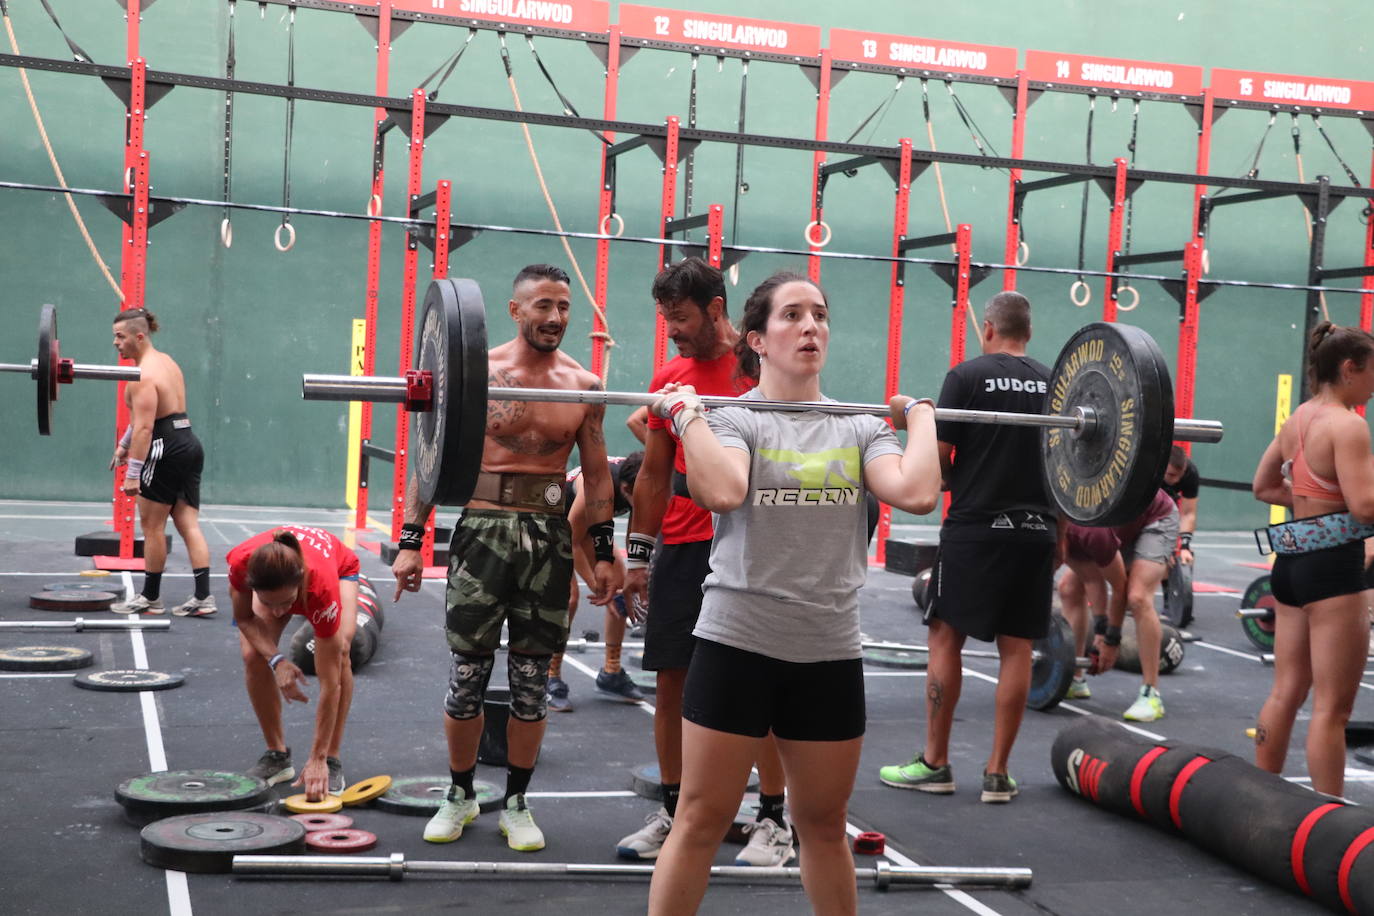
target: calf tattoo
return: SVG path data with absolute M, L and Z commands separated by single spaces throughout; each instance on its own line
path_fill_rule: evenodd
M 928 682 L 927 693 L 927 698 L 931 705 L 934 711 L 938 712 L 942 708 L 944 696 L 944 685 L 939 679 L 932 679 Z

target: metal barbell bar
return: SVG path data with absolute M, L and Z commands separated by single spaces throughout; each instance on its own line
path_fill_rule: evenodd
M 865 649 L 917 652 L 930 653 L 929 646 L 917 644 L 907 644 L 879 641 L 862 641 L 861 646 Z M 1001 660 L 998 653 L 984 650 L 968 649 L 962 649 L 960 655 L 965 656 L 995 660 Z M 1086 657 L 1074 657 L 1075 667 L 1090 667 L 1093 661 Z M 1039 650 L 1032 650 L 1032 661 L 1039 661 L 1043 656 Z
M 322 374 L 304 374 L 302 378 L 303 397 L 307 400 L 407 403 L 408 380 L 401 377 L 370 377 Z M 1067 429 L 1079 436 L 1090 435 L 1097 425 L 1096 415 L 1091 408 L 1075 407 L 1070 415 L 1053 415 L 943 408 L 936 408 L 936 419 L 944 421 Z M 486 394 L 490 401 L 508 400 L 592 404 L 611 406 L 651 406 L 659 397 L 650 393 L 528 388 L 490 387 Z M 887 405 L 846 402 L 794 402 L 751 398 L 745 401 L 729 397 L 698 395 L 705 407 L 743 406 L 753 409 L 784 411 L 816 411 L 834 414 L 865 414 L 886 417 L 891 413 Z M 1179 440 L 1206 443 L 1220 442 L 1225 430 L 1220 421 L 1181 418 L 1174 421 L 1174 437 Z
M 409 874 L 435 874 L 447 877 L 551 877 L 646 880 L 652 877 L 655 866 L 564 863 L 482 862 L 408 860 L 400 852 L 384 857 L 234 855 L 232 866 L 235 875 L 384 877 L 397 882 Z M 1016 867 L 994 868 L 910 866 L 893 866 L 880 859 L 874 868 L 855 868 L 858 880 L 871 880 L 876 889 L 885 890 L 892 886 L 931 887 L 942 886 L 1020 888 L 1031 886 L 1032 869 Z M 800 867 L 712 866 L 711 879 L 739 880 L 751 884 L 797 884 L 801 878 Z
M 141 377 L 140 368 L 132 366 L 71 363 L 59 369 L 58 383 L 66 383 L 76 379 L 93 379 L 138 382 Z M 38 364 L 36 359 L 26 364 L 0 363 L 0 372 L 23 373 L 36 380 L 38 376 Z
M 77 633 L 85 630 L 98 631 L 121 630 L 170 630 L 171 620 L 147 620 L 143 619 L 121 620 L 90 620 L 79 617 L 69 621 L 0 621 L 0 629 L 74 629 Z

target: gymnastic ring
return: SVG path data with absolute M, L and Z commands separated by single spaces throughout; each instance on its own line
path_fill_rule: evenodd
M 289 251 L 294 245 L 296 238 L 296 234 L 293 226 L 288 222 L 282 222 L 274 233 L 274 244 L 277 250 L 281 252 Z M 281 234 L 283 229 L 287 230 L 288 236 L 287 242 L 283 245 L 281 238 Z
M 804 230 L 804 241 L 810 246 L 818 248 L 823 248 L 827 246 L 831 240 L 832 236 L 832 231 L 828 224 L 822 220 L 813 220 L 807 224 Z M 823 230 L 823 234 L 819 240 L 814 239 L 812 235 L 812 230 L 818 227 Z
M 1075 281 L 1070 290 L 1070 299 L 1077 307 L 1082 308 L 1086 306 L 1091 300 L 1091 288 L 1082 280 L 1080 279 Z M 1080 298 L 1080 289 L 1081 291 L 1081 301 Z
M 599 234 L 604 235 L 610 235 L 615 238 L 620 238 L 623 234 L 625 226 L 624 220 L 618 213 L 612 212 L 603 217 L 599 225 Z M 608 230 L 608 222 L 612 219 L 616 220 L 617 230 L 613 235 Z
M 134 181 L 133 177 L 136 169 L 132 166 L 127 168 L 124 177 L 124 183 L 127 191 L 132 192 L 134 185 Z
M 372 194 L 369 199 L 366 208 L 366 216 L 374 218 L 380 216 L 382 208 L 382 200 L 380 194 Z
M 1201 269 L 1203 274 L 1206 274 L 1210 272 L 1210 256 L 1208 248 L 1204 247 L 1201 253 Z
M 737 262 L 728 267 L 727 274 L 732 286 L 737 286 L 739 281 L 739 263 Z
M 1140 297 L 1137 289 L 1130 285 L 1118 285 L 1115 290 L 1117 298 L 1117 310 L 1121 312 L 1128 312 L 1132 311 L 1139 305 Z M 1126 292 L 1130 293 L 1132 297 L 1131 304 L 1128 306 L 1121 303 L 1120 298 Z
M 221 219 L 220 230 L 220 238 L 223 246 L 227 249 L 232 247 L 233 233 L 231 220 L 227 217 Z
M 1028 263 L 1030 255 L 1030 247 L 1027 241 L 1021 240 L 1017 248 L 1015 260 L 1015 266 L 1019 267 L 1024 266 Z

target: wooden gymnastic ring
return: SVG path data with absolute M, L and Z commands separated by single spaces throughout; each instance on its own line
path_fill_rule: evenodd
M 1130 285 L 1118 285 L 1115 290 L 1117 298 L 1117 310 L 1121 312 L 1129 312 L 1134 310 L 1139 304 L 1140 300 L 1140 296 L 1137 289 Z M 1122 304 L 1119 297 L 1125 292 L 1129 292 L 1132 296 L 1132 301 L 1129 306 Z
M 220 238 L 223 246 L 227 249 L 232 247 L 233 235 L 232 224 L 230 218 L 226 217 L 221 220 L 220 229 Z
M 832 231 L 828 224 L 822 220 L 813 220 L 807 224 L 804 230 L 804 239 L 807 245 L 818 248 L 823 248 L 827 246 L 831 240 L 832 236 Z M 824 234 L 818 241 L 812 237 L 812 230 L 818 227 L 823 230 Z
M 1091 288 L 1081 279 L 1075 281 L 1070 290 L 1070 299 L 1077 307 L 1082 308 L 1086 306 L 1091 300 Z M 1079 293 L 1080 289 L 1082 291 L 1081 300 Z
M 1024 266 L 1028 263 L 1030 255 L 1030 247 L 1027 241 L 1022 240 L 1019 244 L 1017 248 L 1015 260 L 1015 266 L 1020 267 Z
M 296 239 L 296 234 L 293 226 L 288 222 L 282 222 L 274 233 L 274 244 L 277 250 L 281 252 L 287 252 L 293 247 Z M 288 236 L 288 241 L 283 245 L 281 238 L 281 234 L 283 229 L 287 230 Z
M 599 224 L 599 233 L 602 235 L 609 235 L 615 238 L 620 238 L 623 234 L 625 226 L 624 220 L 618 213 L 612 212 L 603 217 Z M 617 224 L 617 231 L 613 234 L 608 231 L 608 223 L 613 218 Z

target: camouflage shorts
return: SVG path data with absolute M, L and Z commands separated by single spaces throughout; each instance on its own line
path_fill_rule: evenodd
M 503 621 L 509 628 L 509 649 L 523 654 L 546 655 L 562 651 L 567 639 L 570 580 L 573 569 L 569 524 L 562 515 L 468 508 L 456 524 L 451 545 L 446 602 L 446 626 L 449 648 L 459 653 L 490 654 L 499 647 Z

